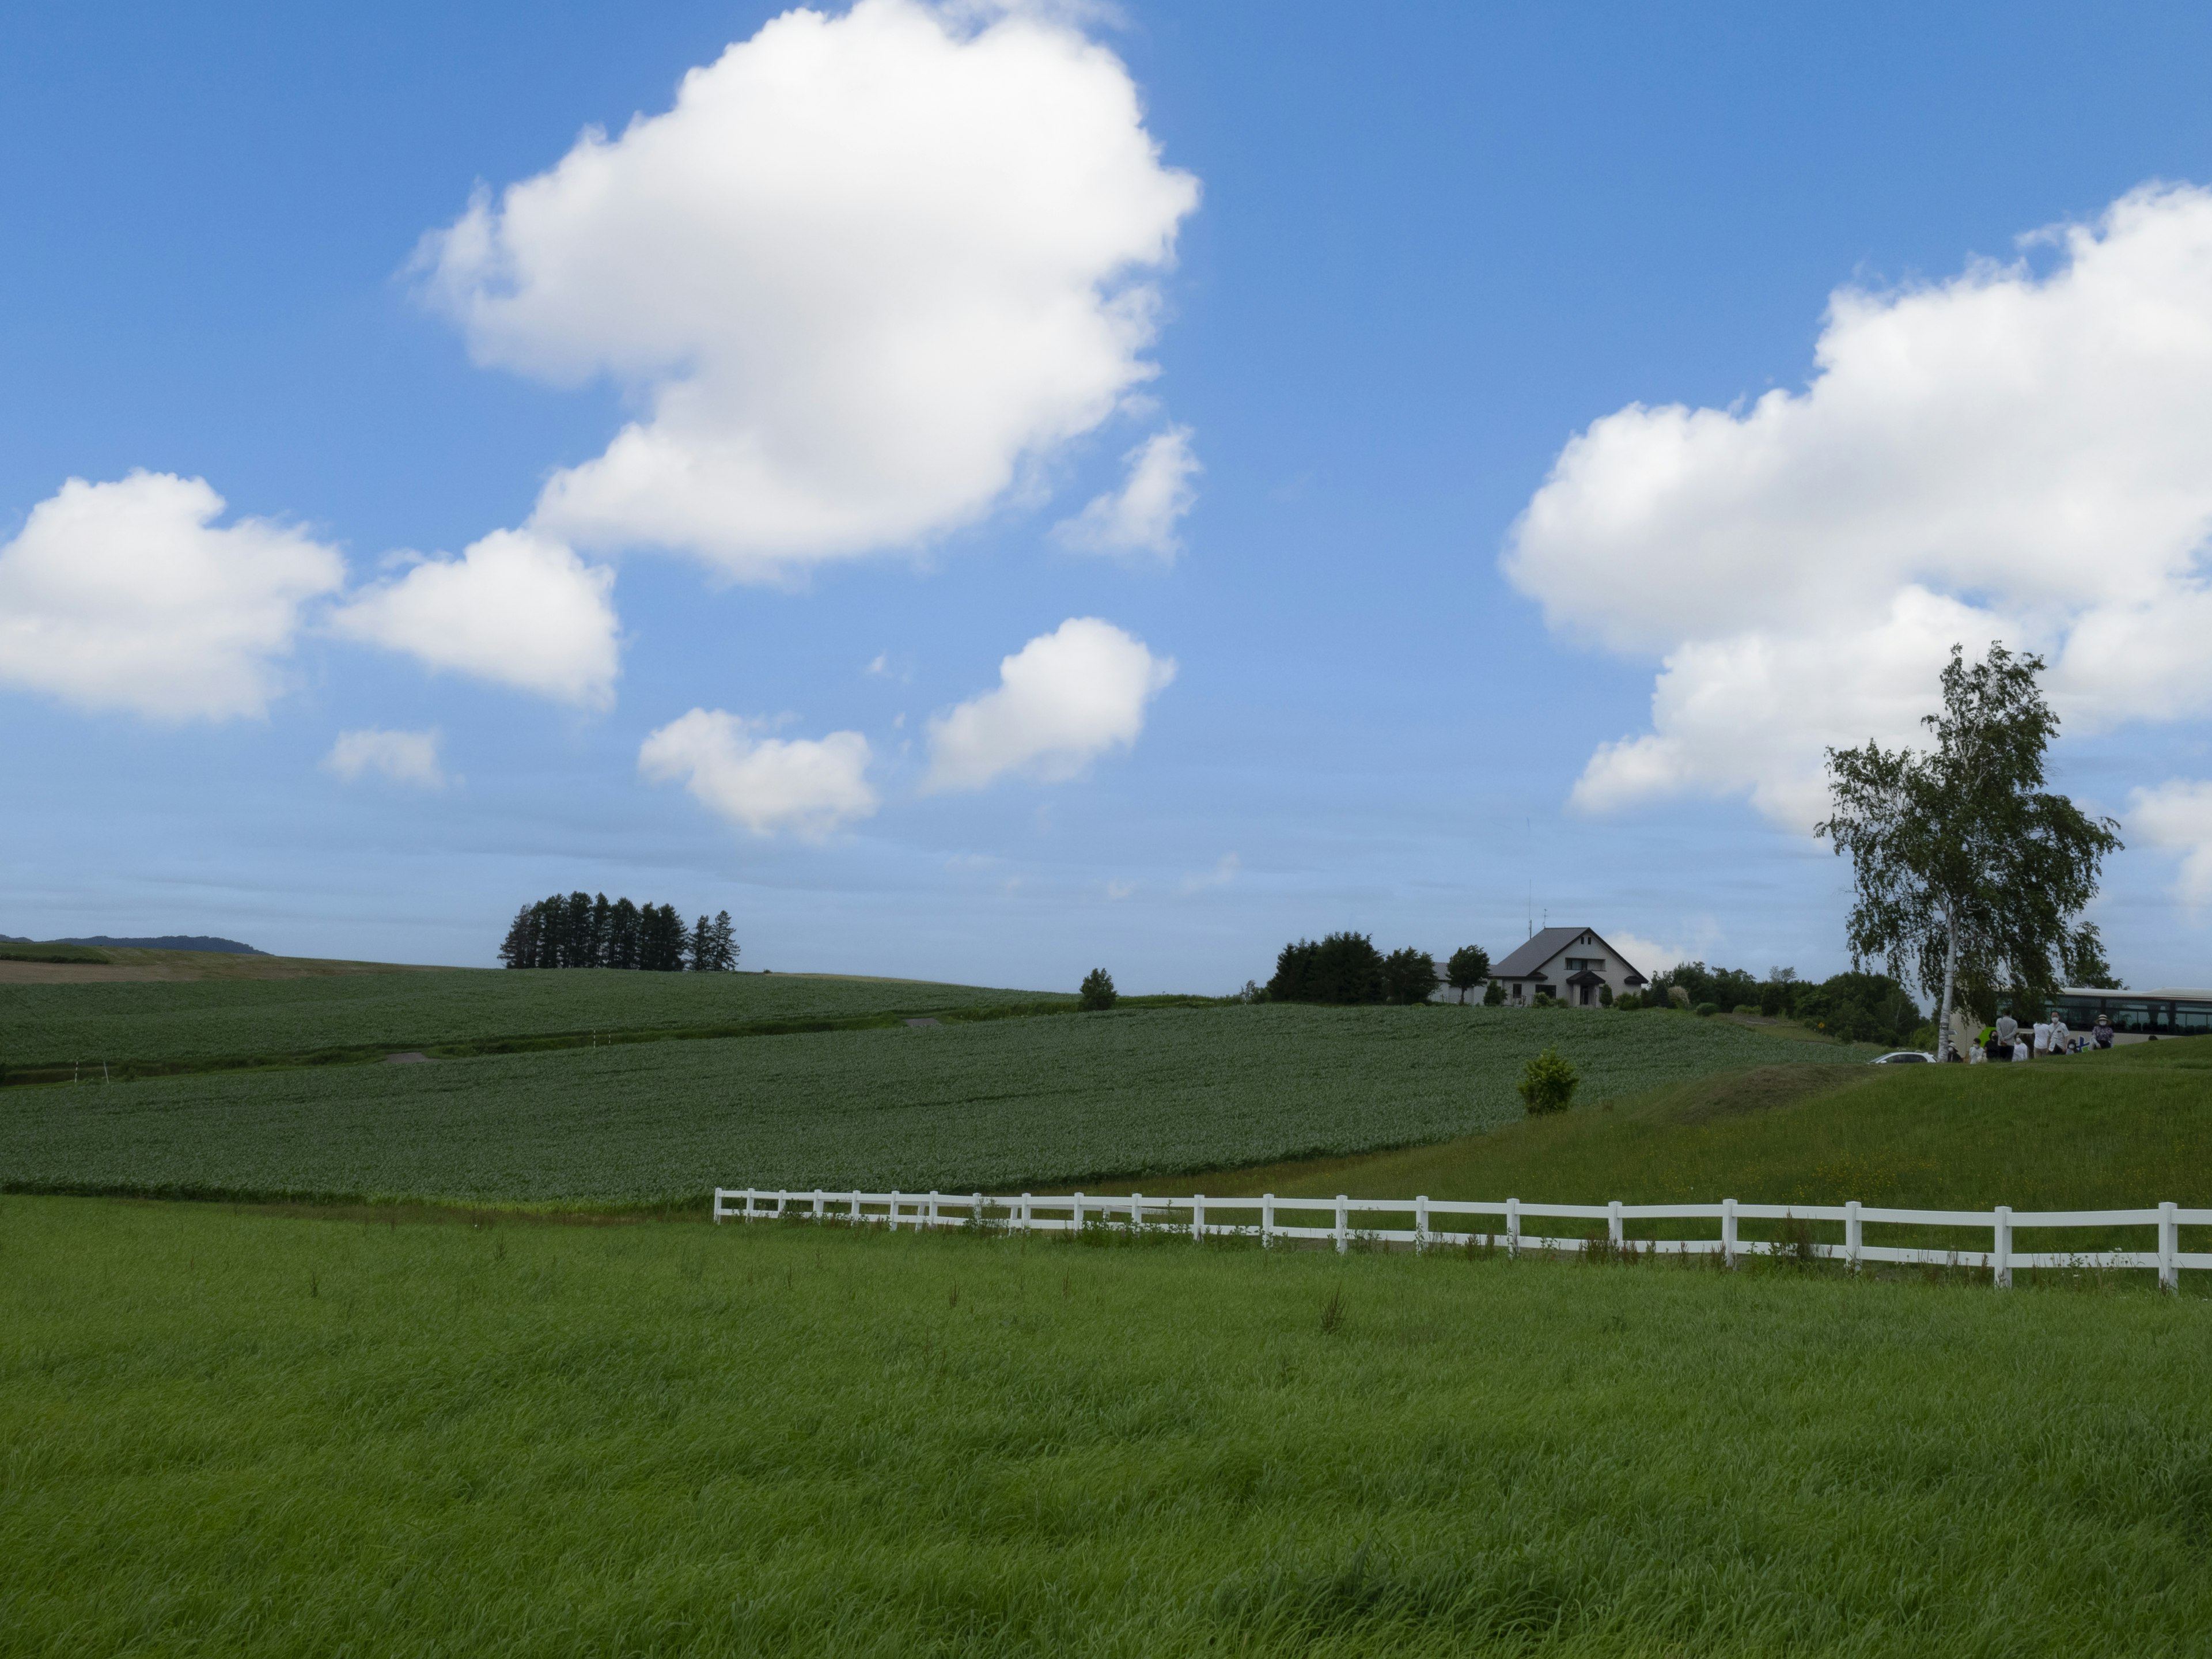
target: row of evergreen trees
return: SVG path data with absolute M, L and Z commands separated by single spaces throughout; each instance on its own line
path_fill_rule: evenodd
M 1437 983 L 1433 960 L 1426 951 L 1411 946 L 1383 956 L 1374 945 L 1370 936 L 1346 932 L 1330 934 L 1319 942 L 1302 939 L 1285 945 L 1279 955 L 1275 973 L 1265 988 L 1267 1000 L 1334 1004 L 1396 1003 L 1414 1004 L 1428 1000 Z
M 673 905 L 637 905 L 625 896 L 611 903 L 605 895 L 554 895 L 519 909 L 498 954 L 507 968 L 600 968 L 659 971 L 734 971 L 739 953 L 728 911 L 723 909 L 711 921 L 702 915 L 688 930 Z

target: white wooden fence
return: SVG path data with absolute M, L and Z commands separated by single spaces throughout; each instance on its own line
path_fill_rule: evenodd
M 1409 1245 L 1417 1250 L 1480 1240 L 1501 1243 L 1510 1251 L 1579 1252 L 1594 1247 L 1667 1255 L 1718 1254 L 1732 1267 L 1741 1255 L 1802 1249 L 1857 1267 L 1867 1261 L 1985 1267 L 1998 1287 L 2009 1287 L 2014 1268 L 2075 1267 L 2156 1269 L 2162 1287 L 2177 1290 L 2180 1271 L 2212 1269 L 2212 1252 L 2181 1252 L 2179 1228 L 2212 1226 L 2212 1208 L 2182 1208 L 2172 1203 L 2131 1210 L 2041 1212 L 1920 1210 L 1847 1204 L 1839 1206 L 1742 1204 L 1732 1199 L 1710 1204 L 1592 1206 L 1525 1202 L 1403 1200 L 1183 1197 L 958 1194 L 715 1188 L 714 1221 L 792 1217 L 900 1227 L 1002 1226 L 1012 1231 L 1069 1232 L 1096 1225 L 1187 1231 L 1194 1239 L 1241 1235 L 1271 1246 L 1278 1241 L 1329 1241 L 1342 1253 L 1355 1241 Z M 2154 1250 L 2022 1251 L 2014 1243 L 2021 1231 L 2155 1228 Z M 1990 1249 L 1963 1253 L 1955 1247 L 1867 1244 L 1867 1224 L 1987 1231 Z M 1843 1243 L 1741 1242 L 1738 1224 L 1743 1221 L 1843 1224 Z M 1627 1238 L 1628 1224 L 1676 1220 L 1718 1221 L 1718 1238 Z M 1549 1219 L 1607 1224 L 1605 1239 L 1531 1234 L 1523 1224 Z M 1497 1226 L 1474 1228 L 1476 1218 L 1495 1219 Z

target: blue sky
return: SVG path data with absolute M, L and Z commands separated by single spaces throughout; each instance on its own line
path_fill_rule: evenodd
M 2197 326 L 2212 309 L 2212 115 L 2202 96 L 2212 22 L 2198 8 L 1929 9 L 1127 7 L 1118 15 L 831 12 L 804 41 L 759 6 L 518 8 L 16 8 L 0 27 L 0 92 L 17 136 L 0 195 L 0 932 L 220 932 L 285 953 L 484 963 L 518 902 L 576 887 L 734 915 L 747 965 L 1060 986 L 1103 963 L 1126 990 L 1225 991 L 1267 972 L 1284 939 L 1350 926 L 1391 946 L 1508 948 L 1544 917 L 1735 965 L 1840 968 L 1845 871 L 1803 831 L 1822 744 L 1905 737 L 1951 636 L 2044 648 L 2069 728 L 2057 781 L 2125 826 L 2097 915 L 2130 983 L 2203 983 L 2212 880 L 2212 692 L 2197 660 L 2212 370 Z M 665 435 L 709 475 L 757 438 L 829 528 L 781 529 L 750 484 L 700 495 L 608 484 L 599 459 L 628 422 Z M 101 593 L 161 580 L 165 524 L 204 559 L 188 627 L 117 623 Z M 503 193 L 554 170 L 596 125 L 615 203 L 548 186 L 528 210 Z M 624 136 L 741 42 L 694 122 Z M 549 653 L 501 633 L 543 590 L 569 643 Z M 125 488 L 135 471 L 206 483 L 224 511 Z M 234 566 L 274 620 L 238 656 Z M 459 562 L 497 532 L 526 538 L 498 581 Z M 443 240 L 483 187 L 492 252 Z M 862 61 L 888 92 L 856 101 L 839 65 Z M 913 162 L 916 132 L 955 134 L 939 163 Z

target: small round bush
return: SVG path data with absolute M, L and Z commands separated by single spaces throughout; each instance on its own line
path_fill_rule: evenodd
M 1111 1009 L 1117 1002 L 1117 994 L 1110 975 L 1103 969 L 1094 969 L 1082 981 L 1079 990 L 1079 1006 L 1083 1011 L 1092 1012 Z
M 1721 1009 L 1717 1004 L 1708 1002 L 1698 1005 L 1694 1011 L 1697 1016 L 1702 1018 L 1709 1018 L 1720 1014 Z
M 1565 1110 L 1571 1103 L 1579 1082 L 1578 1072 L 1552 1045 L 1529 1060 L 1517 1086 L 1529 1115 L 1545 1115 Z

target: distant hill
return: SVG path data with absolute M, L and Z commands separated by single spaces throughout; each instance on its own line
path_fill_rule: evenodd
M 52 942 L 93 947 L 161 950 L 258 956 L 268 954 L 241 942 L 212 936 L 168 936 L 138 938 L 92 936 L 65 939 Z

